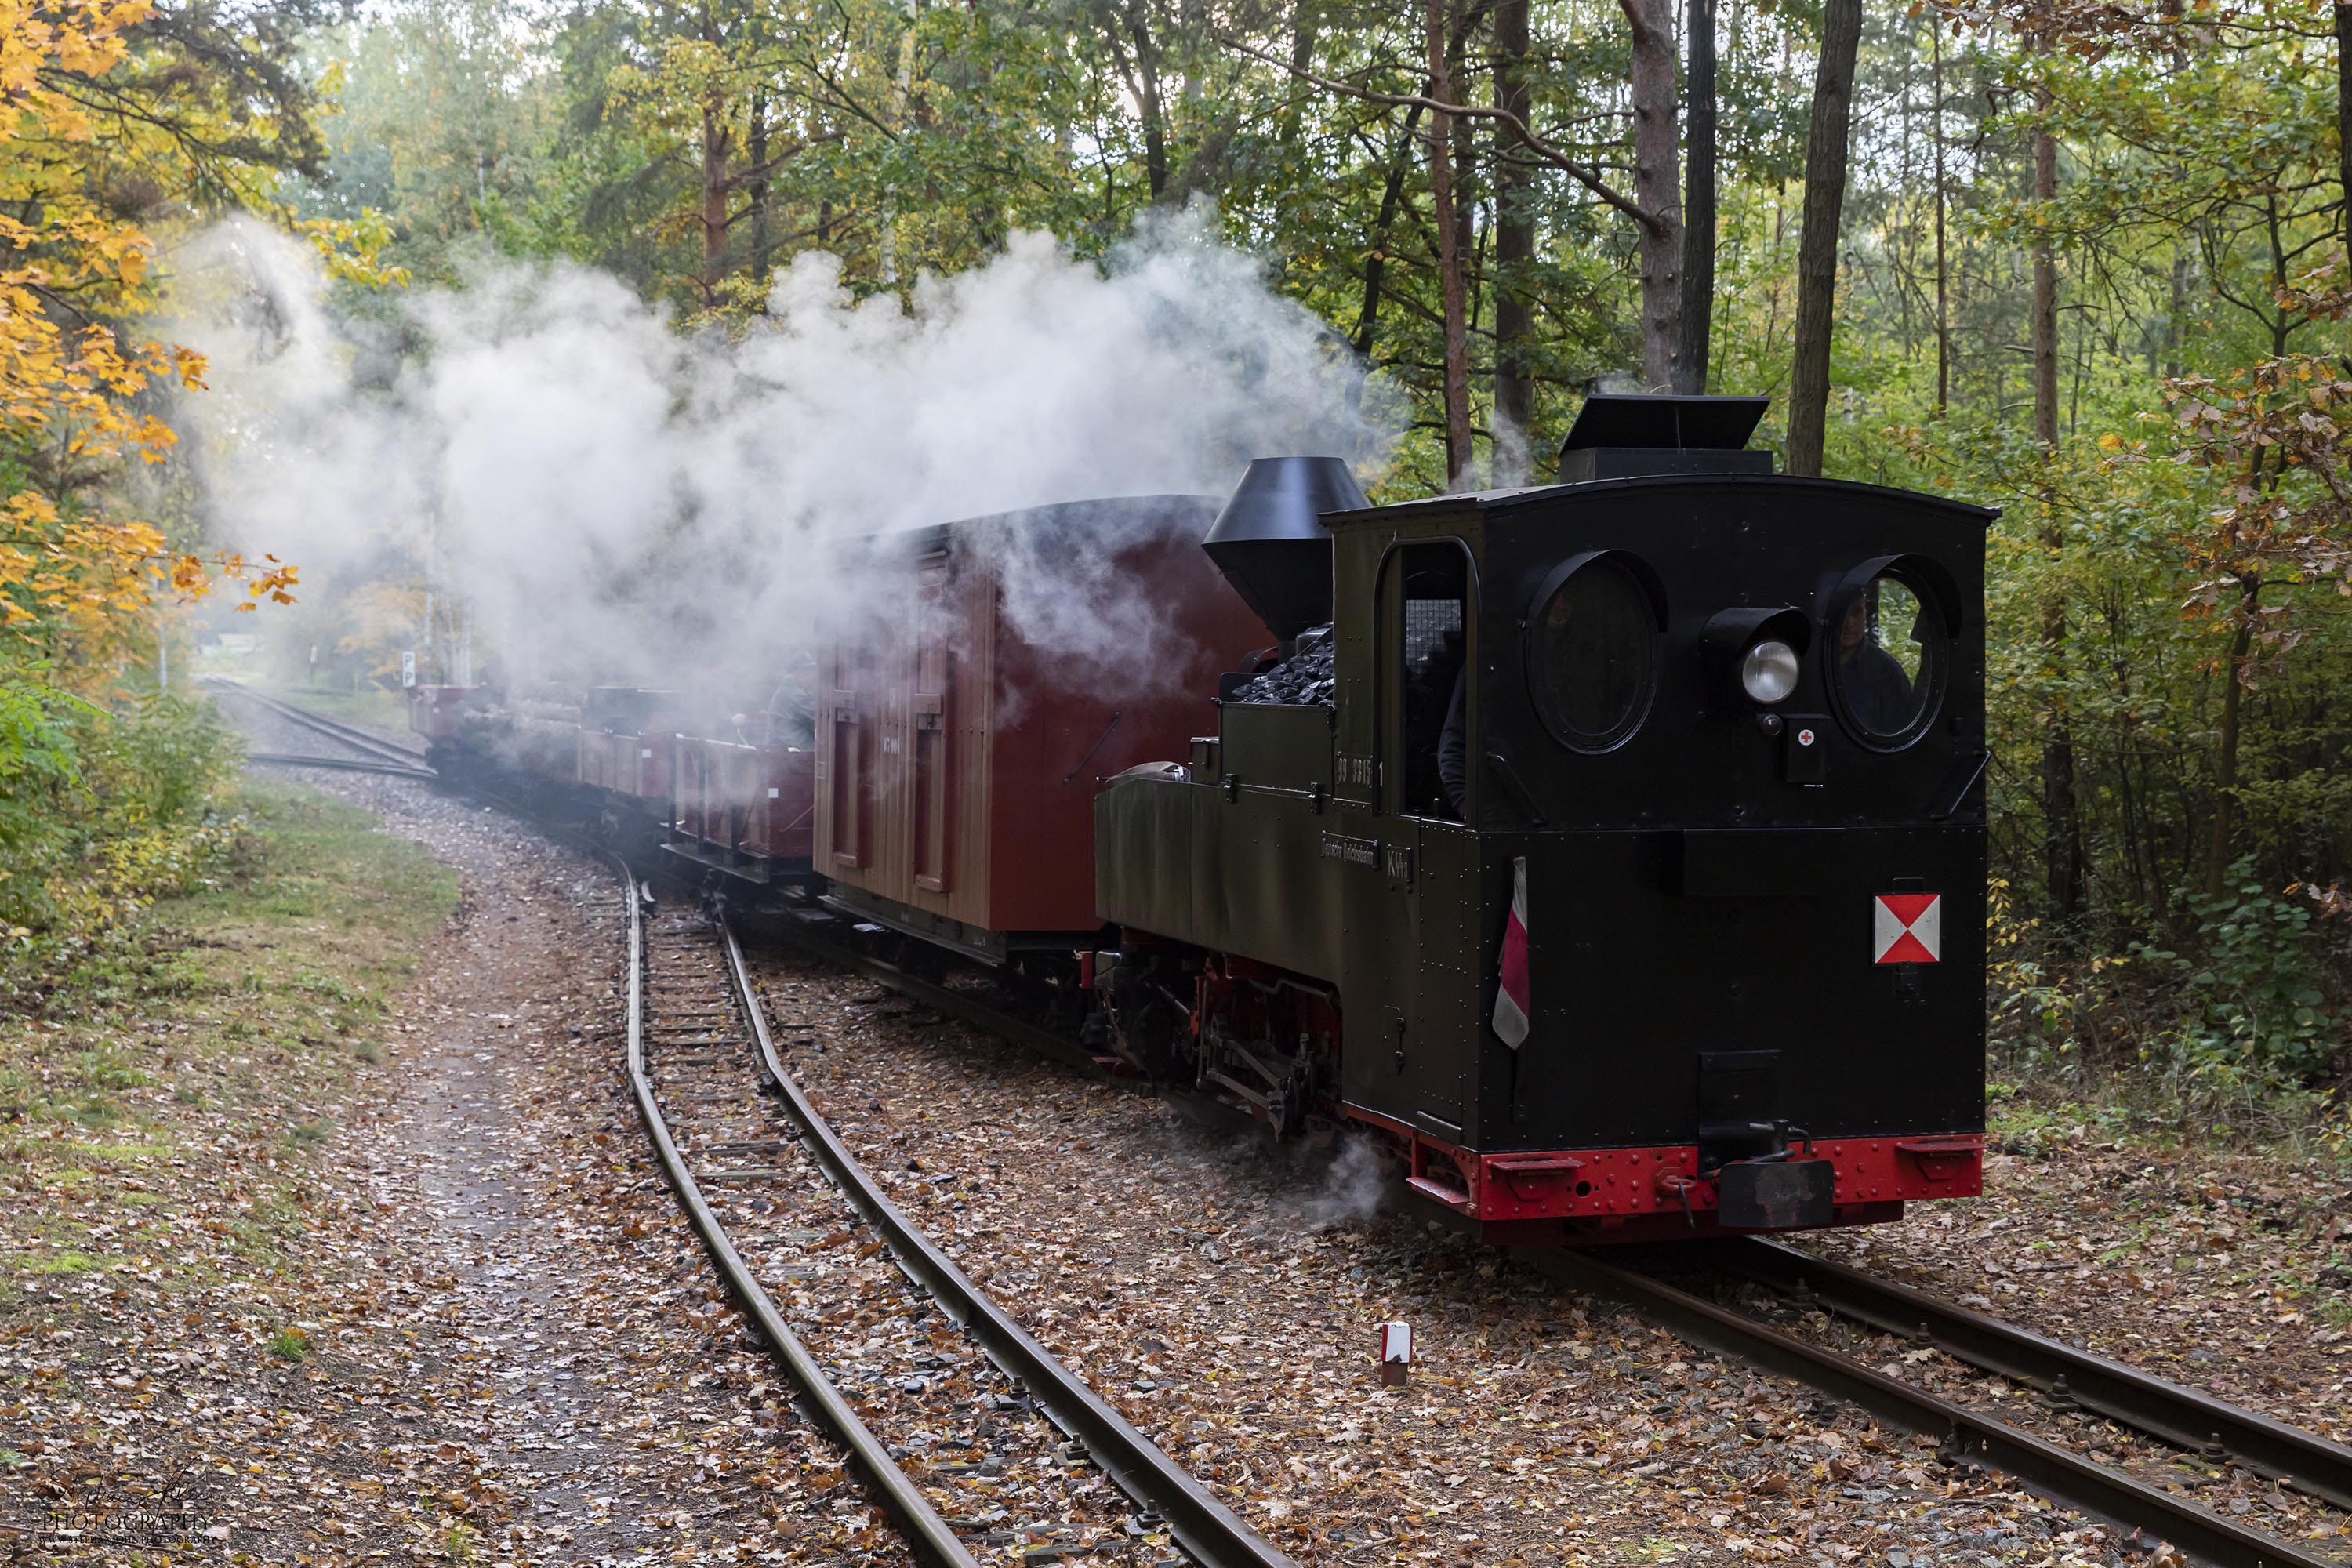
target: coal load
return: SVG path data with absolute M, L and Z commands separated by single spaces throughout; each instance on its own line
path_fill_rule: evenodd
M 1328 624 L 1300 634 L 1293 656 L 1239 688 L 1231 700 L 1244 703 L 1334 707 L 1335 684 L 1332 627 Z

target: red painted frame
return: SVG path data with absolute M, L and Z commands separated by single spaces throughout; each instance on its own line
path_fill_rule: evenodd
M 1693 1145 L 1568 1151 L 1480 1152 L 1444 1142 L 1397 1120 L 1349 1106 L 1349 1118 L 1380 1129 L 1400 1143 L 1412 1191 L 1479 1226 L 1487 1239 L 1507 1242 L 1615 1241 L 1717 1233 L 1715 1181 L 1698 1174 L 1698 1150 Z M 1982 1193 L 1982 1137 L 1977 1134 L 1925 1133 L 1815 1140 L 1808 1152 L 1832 1162 L 1836 1173 L 1834 1226 L 1875 1222 L 1897 1218 L 1910 1200 L 1969 1197 Z

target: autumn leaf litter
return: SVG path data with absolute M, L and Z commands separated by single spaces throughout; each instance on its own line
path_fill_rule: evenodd
M 198 1556 L 270 1563 L 437 1559 L 538 1563 L 897 1561 L 891 1533 L 778 1387 L 653 1170 L 618 1071 L 618 903 L 604 871 L 497 816 L 398 781 L 335 779 L 331 785 L 464 869 L 467 909 L 425 955 L 427 977 L 387 1029 L 389 1054 L 331 1113 L 336 1135 L 295 1155 L 217 1130 L 202 1154 L 131 1176 L 157 1202 L 233 1211 L 239 1162 L 299 1159 L 310 1202 L 279 1272 L 254 1279 L 199 1225 L 171 1255 L 48 1284 L 38 1327 L 0 1342 L 14 1363 L 0 1410 L 15 1481 L 54 1504 L 175 1483 L 203 1507 Z M 943 1247 L 1092 1384 L 1284 1549 L 1310 1563 L 1885 1562 L 1891 1567 L 2140 1563 L 2115 1538 L 1795 1386 L 1707 1356 L 1409 1216 L 1369 1209 L 1360 1163 L 1312 1164 L 1191 1124 L 1161 1102 L 1052 1068 L 797 958 L 761 960 L 772 1010 L 795 1024 L 793 1067 L 835 1126 Z M 2342 1206 L 2258 1173 L 2178 1160 L 2149 1177 L 2120 1155 L 2070 1166 L 2027 1151 L 1993 1161 L 1994 1196 L 1955 1215 L 1822 1243 L 1948 1293 L 1992 1279 L 2000 1310 L 2306 1424 L 2342 1416 L 2341 1331 L 2297 1307 Z M 818 1303 L 825 1228 L 729 1194 L 782 1238 L 765 1253 L 785 1300 Z M 903 1445 L 918 1472 L 986 1463 L 987 1436 L 918 1394 L 932 1441 Z M 1413 1322 L 1421 1363 L 1404 1391 L 1371 1380 L 1373 1325 Z M 858 1342 L 877 1373 L 929 1342 L 918 1319 Z M 2079 1215 L 2064 1199 L 2068 1173 L 2145 1200 Z M 37 1196 L 102 1225 L 103 1184 Z
M 772 1012 L 804 1024 L 791 1062 L 822 1110 L 870 1165 L 916 1161 L 930 1179 L 893 1192 L 939 1243 L 1070 1365 L 1259 1529 L 1302 1561 L 1396 1563 L 1667 1561 L 2033 1564 L 2150 1563 L 2161 1557 L 1987 1475 L 1940 1464 L 1933 1445 L 1878 1427 L 1859 1411 L 1697 1350 L 1609 1307 L 1585 1301 L 1412 1214 L 1370 1209 L 1361 1158 L 1308 1161 L 1192 1124 L 1164 1102 L 1085 1079 L 794 956 L 768 956 L 761 966 Z M 1381 1390 L 1372 1363 L 1376 1324 L 1411 1321 L 1421 1363 L 1408 1390 Z M 1949 1233 L 1917 1216 L 1901 1231 L 1932 1251 Z M 2000 1192 L 1969 1211 L 1990 1220 L 2005 1202 Z M 1948 1254 L 1942 1269 L 1965 1277 L 1970 1260 Z

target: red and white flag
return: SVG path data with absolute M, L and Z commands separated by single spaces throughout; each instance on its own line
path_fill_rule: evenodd
M 1514 858 L 1514 895 L 1503 941 L 1500 963 L 1500 982 L 1492 1016 L 1492 1028 L 1505 1043 L 1516 1049 L 1528 1038 L 1531 1026 L 1527 915 L 1527 862 L 1524 857 Z

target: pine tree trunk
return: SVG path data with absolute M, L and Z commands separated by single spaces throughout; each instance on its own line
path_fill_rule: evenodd
M 1443 300 L 1443 397 L 1448 486 L 1457 484 L 1471 462 L 1471 437 L 1468 405 L 1466 297 L 1453 188 L 1452 115 L 1432 112 L 1429 147 L 1432 195 L 1432 235 L 1437 249 Z M 1443 104 L 1454 102 L 1447 54 L 1448 0 L 1426 0 L 1426 22 L 1431 99 Z
M 1683 245 L 1677 147 L 1675 57 L 1673 45 L 1672 0 L 1619 0 L 1632 29 L 1630 84 L 1633 113 L 1634 201 L 1652 220 L 1641 226 L 1639 240 L 1644 386 L 1655 392 L 1674 385 L 1675 356 L 1681 345 Z
M 1139 110 L 1144 132 L 1147 177 L 1150 196 L 1156 202 L 1162 196 L 1168 184 L 1168 159 L 1160 66 L 1160 55 L 1139 5 L 1131 0 L 1127 13 L 1129 36 L 1137 64 Z
M 2054 248 L 2045 233 L 2033 250 L 2031 327 L 2033 426 L 2035 439 L 2042 447 L 2045 459 L 2056 445 L 2058 396 L 2057 272 Z M 2037 205 L 2053 203 L 2056 193 L 2056 152 L 2054 137 L 2042 129 L 2033 135 L 2033 190 Z M 2037 93 L 2037 109 L 2046 114 L 2050 103 L 2046 91 Z
M 2062 592 L 2053 594 L 2042 608 L 2041 637 L 2047 662 L 2055 669 L 2062 687 L 2045 711 L 2040 775 L 2042 795 L 2045 875 L 2049 917 L 2054 924 L 2070 921 L 2080 912 L 2084 896 L 2084 847 L 2076 803 L 2076 762 L 2068 702 L 2063 689 L 2068 660 L 2068 606 Z M 2060 542 L 2055 529 L 2043 531 L 2041 542 L 2054 552 Z
M 747 151 L 752 175 L 747 200 L 751 227 L 751 271 L 764 293 L 771 271 L 771 237 L 768 199 L 771 178 L 765 168 L 768 153 L 768 129 L 765 120 L 767 103 L 764 94 L 755 91 L 751 99 Z
M 2170 270 L 2168 312 L 2162 345 L 2164 374 L 2168 378 L 2179 378 L 2182 373 L 2180 354 L 2183 321 L 2187 307 L 2188 254 L 2184 249 L 2175 253 Z
M 2251 647 L 2251 636 L 2261 584 L 2259 578 L 2242 578 L 2238 616 L 2224 672 L 2226 679 L 2216 760 L 2214 798 L 2203 883 L 2208 897 L 2219 899 L 2226 889 L 2242 729 L 2242 707 L 2244 670 Z
M 1529 188 L 1527 171 L 1504 155 L 1521 140 L 1507 125 L 1498 127 L 1493 177 L 1496 206 L 1495 248 L 1497 279 L 1495 312 L 1496 347 L 1495 401 L 1498 438 L 1504 427 L 1524 436 L 1532 419 L 1534 382 L 1525 360 L 1534 323 L 1525 273 L 1535 254 L 1535 225 L 1528 205 Z M 1525 121 L 1531 100 L 1526 78 L 1529 58 L 1529 0 L 1499 0 L 1494 18 L 1494 103 Z
M 1688 0 L 1686 15 L 1685 156 L 1687 173 L 1683 217 L 1685 226 L 1681 286 L 1680 336 L 1674 383 L 1675 392 L 1706 394 L 1708 382 L 1717 235 L 1717 74 L 1715 0 Z
M 1940 420 L 1948 411 L 1949 399 L 1950 341 L 1947 238 L 1948 193 L 1945 148 L 1945 104 L 1940 17 L 1931 17 L 1933 89 L 1934 220 L 1936 263 L 1935 293 L 1937 354 L 1937 391 L 1934 412 Z
M 1318 38 L 1319 16 L 1316 0 L 1298 0 L 1294 15 L 1290 66 L 1294 75 L 1302 76 L 1312 69 Z M 1295 147 L 1301 132 L 1302 110 L 1295 106 L 1283 115 L 1280 138 L 1286 148 Z
M 2339 158 L 2339 184 L 2343 199 L 2342 229 L 2348 245 L 2352 245 L 2352 3 L 2340 0 L 2334 5 L 2334 29 L 2337 46 Z
M 1466 408 L 1469 335 L 1479 318 L 1482 270 L 1486 258 L 1475 225 L 1479 200 L 1475 121 L 1471 116 L 1455 116 L 1451 118 L 1450 141 L 1453 156 L 1451 188 L 1455 230 L 1454 251 L 1464 278 L 1465 299 L 1464 363 Z M 1449 80 L 1460 82 L 1464 65 L 1458 37 L 1454 40 L 1454 52 L 1449 57 Z
M 1369 356 L 1374 346 L 1383 294 L 1386 251 L 1394 219 L 1402 201 L 1402 189 L 1416 137 L 1416 128 L 1423 111 L 1419 104 L 1409 109 L 1384 184 L 1381 200 L 1366 250 L 1363 289 L 1359 321 L 1351 341 L 1358 355 Z
M 721 117 L 719 104 L 708 100 L 703 107 L 701 128 L 701 197 L 698 225 L 701 242 L 701 260 L 698 281 L 706 309 L 716 307 L 724 276 L 727 231 L 728 161 L 731 136 Z
M 2049 917 L 2054 924 L 2069 921 L 2080 912 L 2084 894 L 2084 850 L 2076 798 L 2076 763 L 2069 706 L 2063 689 L 2070 661 L 2068 608 L 2063 587 L 2054 589 L 2042 609 L 2041 634 L 2046 663 L 2061 684 L 2044 716 L 2042 768 L 2044 856 Z M 2045 466 L 2054 462 L 2059 405 L 2056 259 L 2053 244 L 2045 237 L 2034 248 L 2030 329 L 2032 368 L 2032 431 Z M 2042 120 L 2032 140 L 2034 200 L 2046 208 L 2056 197 L 2056 142 L 2045 125 L 2051 100 L 2047 89 L 2037 89 L 2034 104 Z M 2042 546 L 2054 556 L 2063 546 L 2054 498 L 2045 495 L 2045 523 L 2039 536 Z
M 1822 468 L 1835 300 L 1839 236 L 1849 156 L 1852 93 L 1862 20 L 1861 0 L 1825 0 L 1822 45 L 1818 67 L 1805 167 L 1803 212 L 1798 259 L 1799 292 L 1792 358 L 1787 463 L 1790 474 L 1819 476 Z

